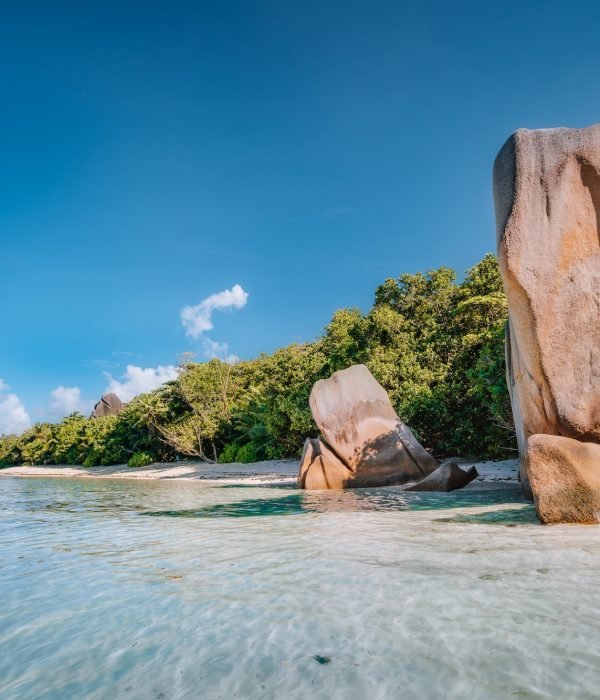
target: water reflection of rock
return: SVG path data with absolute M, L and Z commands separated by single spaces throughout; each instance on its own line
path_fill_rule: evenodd
M 302 498 L 302 505 L 304 510 L 322 512 L 345 512 L 374 511 L 377 501 L 382 500 L 393 501 L 396 508 L 403 509 L 406 505 L 406 497 L 401 494 L 395 494 L 392 498 L 388 497 L 379 498 L 372 494 L 368 498 L 357 492 L 346 490 L 325 490 L 321 491 L 308 491 Z
M 464 486 L 478 475 L 475 469 L 465 472 L 453 463 L 440 466 L 435 458 L 422 447 L 411 431 L 396 414 L 386 393 L 364 365 L 356 365 L 334 373 L 329 379 L 318 381 L 313 388 L 309 399 L 312 414 L 324 439 L 306 439 L 299 474 L 299 487 L 312 490 L 340 489 L 408 484 L 414 489 L 449 491 Z

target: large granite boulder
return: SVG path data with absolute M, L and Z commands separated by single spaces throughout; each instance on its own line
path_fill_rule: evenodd
M 529 475 L 530 450 L 527 442 L 532 435 L 554 435 L 586 442 L 600 443 L 600 125 L 582 129 L 518 130 L 503 146 L 494 164 L 494 193 L 496 209 L 498 256 L 509 308 L 509 326 L 507 332 L 507 358 L 508 378 L 521 458 L 521 478 L 525 493 L 536 495 L 535 486 Z M 536 469 L 541 458 L 536 442 Z M 561 470 L 551 472 L 559 479 Z
M 108 393 L 103 395 L 101 399 L 96 403 L 90 417 L 96 418 L 109 416 L 118 414 L 123 409 L 123 404 L 118 396 L 113 393 Z
M 410 430 L 395 413 L 387 394 L 364 365 L 356 365 L 335 373 L 328 379 L 316 382 L 309 398 L 311 411 L 324 440 L 307 439 L 300 468 L 299 485 L 305 488 L 343 488 L 388 485 L 419 481 L 437 469 L 438 463 L 419 443 Z

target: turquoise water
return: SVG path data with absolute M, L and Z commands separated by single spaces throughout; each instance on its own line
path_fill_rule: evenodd
M 310 495 L 285 487 L 217 486 L 193 482 L 117 481 L 1 478 L 0 483 L 0 698 L 4 700 L 104 698 L 151 699 L 210 698 L 598 698 L 600 689 L 600 529 L 580 526 L 541 527 L 514 487 L 466 490 L 452 494 L 410 494 L 388 489 Z

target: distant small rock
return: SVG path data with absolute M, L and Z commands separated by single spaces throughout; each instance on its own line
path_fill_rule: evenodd
M 118 396 L 113 393 L 108 393 L 103 395 L 101 399 L 96 403 L 91 414 L 91 418 L 99 418 L 118 414 L 123 409 L 123 404 Z

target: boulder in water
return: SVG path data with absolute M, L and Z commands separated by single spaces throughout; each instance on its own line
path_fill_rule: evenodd
M 299 485 L 305 488 L 350 488 L 399 484 L 420 480 L 438 468 L 438 462 L 418 442 L 408 427 L 403 423 L 394 410 L 387 394 L 364 365 L 356 365 L 335 373 L 328 379 L 315 382 L 309 401 L 313 416 L 324 440 L 307 440 L 300 468 Z

